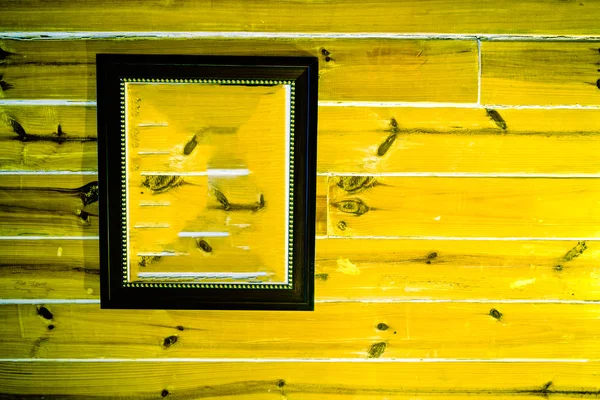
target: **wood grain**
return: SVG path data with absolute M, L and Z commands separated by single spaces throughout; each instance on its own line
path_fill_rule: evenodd
M 4 170 L 31 171 L 49 170 L 72 171 L 97 171 L 96 118 L 96 107 L 62 106 L 0 106 L 0 169 Z
M 598 236 L 597 222 L 600 217 L 598 198 L 600 194 L 600 181 L 593 179 L 539 179 L 517 178 L 447 178 L 425 177 L 412 178 L 400 177 L 340 177 L 330 180 L 328 233 L 332 235 L 353 236 L 411 236 L 506 237 L 546 237 L 581 238 Z
M 0 97 L 7 99 L 30 99 L 45 98 L 91 100 L 96 98 L 95 53 L 129 53 L 221 55 L 314 56 L 319 58 L 319 100 L 412 101 L 475 102 L 477 97 L 477 47 L 474 41 L 364 39 L 293 40 L 289 39 L 271 40 L 264 39 L 242 40 L 197 39 L 193 40 L 76 41 L 0 41 L 0 49 L 8 53 L 0 66 L 0 73 L 5 84 Z
M 76 4 L 63 0 L 47 3 L 36 0 L 9 0 L 4 3 L 0 29 L 6 31 L 200 31 L 297 32 L 390 32 L 475 33 L 596 34 L 600 32 L 596 22 L 600 13 L 600 6 L 594 2 L 567 2 L 549 3 L 539 0 L 526 0 L 517 4 L 509 0 L 494 1 L 490 0 L 453 2 L 430 0 L 414 2 L 404 0 L 384 3 L 370 1 L 282 2 L 277 0 L 240 2 L 235 0 L 228 0 L 213 4 L 189 0 L 174 3 L 156 0 L 123 4 L 107 1 L 81 1 Z
M 600 141 L 597 133 L 600 110 L 543 110 L 503 109 L 499 110 L 436 108 L 320 107 L 319 112 L 319 136 L 318 167 L 320 172 L 386 173 L 393 172 L 474 172 L 533 173 L 597 173 L 600 169 L 597 156 L 600 152 Z
M 316 274 L 316 299 L 420 299 L 453 300 L 486 299 L 496 300 L 523 299 L 600 300 L 600 286 L 597 281 L 600 242 L 554 241 L 506 241 L 382 240 L 330 239 L 317 241 Z
M 99 298 L 99 245 L 98 240 L 0 240 L 0 285 L 2 293 L 2 298 L 31 298 L 77 299 L 86 298 L 95 299 Z
M 482 76 L 481 101 L 485 104 L 523 104 L 546 105 L 567 104 L 596 105 L 600 104 L 600 91 L 597 83 L 600 76 L 597 65 L 600 63 L 599 42 L 578 43 L 557 42 L 483 42 L 482 47 Z
M 600 151 L 600 142 L 597 138 L 599 110 L 555 109 L 551 110 L 505 109 L 496 111 L 506 126 L 502 128 L 482 109 L 427 108 L 319 107 L 318 172 L 492 172 L 529 173 L 596 173 L 600 170 L 597 155 Z M 96 120 L 95 107 L 62 106 L 0 106 L 0 170 L 20 170 L 97 171 Z M 24 140 L 15 131 L 15 122 L 27 133 Z M 59 124 L 63 136 L 57 135 Z M 397 130 L 391 125 L 395 119 Z
M 0 186 L 0 236 L 40 235 L 59 236 L 96 236 L 98 231 L 97 177 L 87 175 L 10 175 L 2 177 L 2 182 Z
M 97 193 L 94 188 L 97 177 L 93 175 L 10 175 L 2 177 L 0 188 L 0 236 L 98 236 L 98 212 Z M 326 177 L 318 177 L 317 182 L 317 235 L 324 234 L 326 229 L 326 206 L 327 190 Z
M 397 300 L 420 299 L 457 300 L 479 299 L 496 300 L 518 299 L 573 300 L 600 300 L 600 288 L 598 284 L 598 242 L 588 242 L 584 244 L 573 241 L 459 241 L 322 239 L 316 241 L 316 300 Z M 98 242 L 94 240 L 0 240 L 0 285 L 3 299 L 99 299 L 99 275 Z
M 502 400 L 520 400 L 544 397 L 563 399 L 578 397 L 597 397 L 598 386 L 596 376 L 599 363 L 484 363 L 470 362 L 448 363 L 276 363 L 272 362 L 250 363 L 219 363 L 99 362 L 79 363 L 45 362 L 12 363 L 2 362 L 0 366 L 0 392 L 4 393 L 4 399 L 38 398 L 43 394 L 46 399 L 156 399 L 162 398 L 189 399 L 205 398 L 230 400 L 235 399 L 326 399 L 336 400 L 361 399 L 373 400 L 382 398 L 398 400 L 421 399 L 427 400 L 440 399 L 455 400 L 487 397 Z
M 500 304 L 490 303 L 415 303 L 393 304 L 335 303 L 319 304 L 312 313 L 285 312 L 191 311 L 100 310 L 98 305 L 61 305 L 57 304 L 9 305 L 0 307 L 2 356 L 9 358 L 165 358 L 189 357 L 210 358 L 386 358 L 454 358 L 467 359 L 526 358 L 597 359 L 597 341 L 593 335 L 600 327 L 600 311 L 597 304 Z

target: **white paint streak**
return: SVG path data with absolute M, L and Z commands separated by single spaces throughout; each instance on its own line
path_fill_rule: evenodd
M 270 275 L 268 272 L 246 273 L 224 272 L 191 273 L 181 272 L 176 273 L 158 272 L 140 272 L 137 277 L 144 278 L 176 278 L 199 279 L 211 279 L 215 278 L 226 279 L 228 278 L 233 279 L 253 279 L 259 277 L 264 277 Z
M 97 175 L 97 171 L 55 171 L 51 170 L 39 171 L 29 171 L 9 170 L 4 171 L 0 171 L 0 175 L 93 175 Z
M 133 362 L 137 363 L 141 362 L 152 363 L 187 363 L 263 363 L 388 363 L 392 364 L 397 363 L 581 363 L 598 362 L 600 359 L 571 359 L 549 358 L 513 358 L 479 359 L 441 358 L 168 358 L 162 357 L 160 358 L 0 358 L 0 362 L 39 363 L 126 363 Z
M 168 125 L 168 123 L 164 122 L 157 122 L 153 123 L 141 123 L 137 125 L 140 127 L 167 127 Z
M 230 235 L 229 232 L 178 232 L 178 237 L 198 238 L 199 237 L 226 237 Z
M 99 240 L 99 236 L 0 236 L 0 240 Z
M 537 278 L 532 278 L 530 279 L 518 280 L 510 284 L 510 288 L 513 289 L 520 289 L 524 287 L 532 284 L 535 283 L 536 279 Z
M 348 33 L 338 32 L 316 32 L 312 33 L 300 32 L 256 32 L 234 31 L 230 32 L 222 31 L 174 31 L 170 32 L 156 31 L 74 31 L 67 32 L 60 31 L 11 31 L 0 33 L 0 39 L 21 40 L 32 40 L 41 41 L 45 40 L 108 39 L 193 39 L 197 38 L 242 39 L 381 39 L 408 40 L 453 40 L 472 41 L 476 40 L 491 41 L 600 41 L 600 36 L 594 35 L 544 35 L 534 34 L 524 35 L 488 34 L 483 33 L 467 34 L 432 33 L 423 32 L 409 33 L 363 32 Z
M 481 40 L 479 37 L 477 40 L 478 63 L 478 85 L 477 100 L 477 104 L 481 106 L 481 102 L 482 80 L 482 57 Z
M 138 252 L 136 255 L 140 257 L 149 256 L 158 256 L 162 257 L 177 256 L 186 256 L 190 254 L 186 253 L 170 251 L 165 251 L 163 252 Z
M 143 224 L 138 224 L 134 225 L 134 228 L 138 228 L 142 229 L 149 228 L 169 228 L 170 226 L 169 224 L 165 223 L 141 223 Z
M 600 178 L 600 173 L 581 173 L 577 174 L 571 173 L 504 173 L 500 172 L 490 173 L 468 172 L 381 172 L 377 173 L 369 172 L 324 172 L 322 173 L 317 173 L 317 176 L 338 177 L 353 176 L 394 177 L 410 177 L 414 178 L 425 177 L 469 178 L 536 178 L 559 179 L 586 179 L 584 178 L 595 179 Z
M 170 206 L 170 202 L 140 202 L 139 206 L 145 207 L 164 206 Z
M 173 171 L 146 171 L 139 173 L 143 176 L 246 176 L 250 174 L 250 171 L 247 169 L 209 169 L 206 171 L 172 172 Z
M 333 236 L 320 236 L 316 239 L 326 239 L 333 240 L 337 239 L 350 240 L 373 240 L 429 240 L 456 241 L 541 241 L 539 242 L 548 241 L 600 241 L 600 237 L 591 237 L 587 238 L 575 237 L 577 238 L 569 237 L 456 237 L 434 236 L 337 236 L 331 235 Z

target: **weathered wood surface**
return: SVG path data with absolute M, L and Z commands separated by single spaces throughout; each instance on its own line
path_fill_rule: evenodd
M 600 310 L 597 304 L 508 304 L 485 302 L 481 303 L 402 303 L 396 304 L 322 303 L 311 313 L 285 312 L 193 311 L 100 310 L 98 304 L 78 305 L 41 304 L 37 305 L 6 305 L 0 307 L 2 356 L 8 358 L 172 358 L 185 357 L 212 358 L 357 358 L 455 358 L 466 359 L 531 358 L 554 359 L 598 359 L 597 341 L 594 334 L 600 327 Z
M 328 234 L 346 236 L 400 236 L 523 237 L 594 238 L 598 236 L 600 179 L 544 179 L 516 178 L 378 177 L 354 177 L 330 177 L 328 205 Z
M 456 300 L 480 299 L 495 300 L 519 299 L 564 300 L 600 300 L 600 287 L 597 269 L 599 254 L 599 242 L 554 241 L 464 241 L 319 239 L 316 243 L 316 300 L 362 300 L 423 299 Z M 98 242 L 94 240 L 0 240 L 0 285 L 3 297 L 13 299 L 99 299 L 99 275 Z
M 78 363 L 44 362 L 13 363 L 3 362 L 0 366 L 0 389 L 5 399 L 40 399 L 42 395 L 48 400 L 67 399 L 158 399 L 162 398 L 187 399 L 205 398 L 230 400 L 235 399 L 324 399 L 339 400 L 358 399 L 379 400 L 383 398 L 397 400 L 421 399 L 428 400 L 440 399 L 449 400 L 480 398 L 522 400 L 548 397 L 552 399 L 593 398 L 598 395 L 597 371 L 599 367 L 597 362 L 581 363 L 492 363 L 470 362 L 444 363 L 359 363 L 330 362 L 310 363 L 305 362 L 291 363 L 264 362 L 258 363 L 213 363 L 191 362 L 171 363 L 149 362 L 100 362 Z
M 600 94 L 598 66 L 600 62 L 600 42 L 569 43 L 559 42 L 525 42 L 521 43 L 507 42 L 483 42 L 482 47 L 482 72 L 481 101 L 485 104 L 522 104 L 545 105 L 567 104 L 596 105 L 600 104 Z
M 555 173 L 597 173 L 600 169 L 597 155 L 600 151 L 600 140 L 598 134 L 600 110 L 555 109 L 551 110 L 505 109 L 493 111 L 482 109 L 343 107 L 319 107 L 318 172 L 416 172 Z M 44 170 L 97 171 L 96 120 L 96 107 L 60 106 L 19 106 L 0 106 L 0 169 L 34 171 Z
M 314 56 L 319 58 L 319 100 L 410 101 L 475 102 L 477 97 L 477 44 L 473 41 L 357 39 L 301 40 L 270 40 L 266 39 L 238 40 L 198 39 L 192 40 L 78 41 L 40 41 L 30 42 L 8 41 L 0 42 L 4 57 L 0 70 L 4 84 L 0 96 L 6 99 L 55 98 L 60 99 L 93 100 L 96 96 L 95 55 L 99 53 L 203 54 L 212 55 Z
M 9 0 L 4 2 L 0 30 L 8 31 L 197 31 L 300 32 L 370 32 L 443 33 L 566 34 L 600 34 L 597 20 L 600 15 L 600 5 L 593 1 L 583 1 L 549 3 L 539 0 L 528 0 L 515 3 L 509 0 L 494 1 L 490 0 L 453 2 L 431 0 L 416 2 L 402 0 L 382 3 L 338 0 L 325 2 L 284 2 L 276 0 L 243 2 L 232 0 L 211 3 L 189 0 L 174 3 L 161 1 L 117 3 L 106 0 L 98 1 L 87 0 L 74 3 L 64 0 L 48 3 L 37 0 Z

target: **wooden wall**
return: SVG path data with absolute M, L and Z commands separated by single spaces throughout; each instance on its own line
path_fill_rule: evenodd
M 600 304 L 600 139 L 600 1 L 590 0 L 341 1 L 214 1 L 4 0 L 0 16 L 0 358 L 0 399 L 199 399 L 455 399 L 478 398 L 503 399 L 600 397 Z M 320 58 L 316 312 L 114 311 L 99 310 L 98 239 L 97 203 L 93 201 L 96 176 L 95 54 L 99 52 L 197 54 L 315 55 Z

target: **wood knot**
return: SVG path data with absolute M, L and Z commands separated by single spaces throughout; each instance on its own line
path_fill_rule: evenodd
M 332 203 L 333 206 L 337 208 L 342 212 L 359 216 L 364 214 L 369 211 L 369 207 L 360 199 L 350 199 L 344 200 L 336 203 Z
M 316 274 L 315 277 L 317 280 L 326 281 L 329 279 L 329 274 L 327 273 L 319 273 L 321 274 Z
M 198 248 L 207 253 L 213 252 L 212 251 L 212 247 L 203 239 L 196 238 L 196 244 Z
M 277 387 L 281 388 L 285 386 L 286 382 L 284 379 L 281 379 L 276 382 Z
M 161 392 L 161 397 L 163 397 L 163 398 L 168 396 L 169 395 L 169 391 L 167 389 L 163 389 Z
M 98 201 L 99 191 L 99 185 L 98 181 L 93 181 L 77 189 L 77 191 L 84 205 L 88 205 L 94 203 Z
M 53 319 L 53 315 L 45 306 L 41 306 L 37 308 L 37 313 L 43 318 L 49 320 Z
M 387 346 L 387 343 L 383 342 L 379 342 L 371 345 L 367 352 L 368 354 L 368 358 L 379 358 L 384 352 Z
M 339 221 L 337 225 L 338 229 L 342 231 L 345 231 L 347 227 L 347 223 L 344 221 Z
M 429 264 L 431 264 L 433 259 L 437 258 L 438 254 L 435 252 L 433 252 L 429 254 L 428 253 L 426 263 Z
M 336 183 L 338 187 L 344 190 L 350 194 L 357 193 L 369 188 L 373 187 L 376 183 L 376 178 L 371 176 L 344 176 L 338 178 Z
M 155 194 L 159 193 L 163 193 L 168 191 L 183 184 L 184 182 L 182 177 L 176 176 L 157 175 L 155 176 L 151 175 L 147 175 L 142 177 L 142 186 L 143 186 L 151 190 Z
M 184 331 L 185 328 L 183 326 L 179 325 L 175 328 L 179 331 Z
M 166 348 L 168 348 L 178 342 L 178 337 L 174 335 L 173 335 L 164 339 L 163 343 L 163 347 Z
M 52 330 L 56 327 L 55 326 L 51 324 L 50 325 L 49 324 L 47 328 L 48 330 Z
M 489 311 L 489 315 L 498 320 L 499 320 L 502 318 L 503 314 L 498 311 L 497 309 L 493 308 Z
M 381 331 L 385 331 L 390 328 L 389 327 L 387 324 L 383 323 L 378 323 L 380 324 L 377 324 L 376 328 Z
M 197 140 L 197 135 L 194 135 L 191 139 L 191 140 L 187 142 L 184 148 L 183 154 L 186 155 L 190 155 L 193 151 L 198 143 Z

